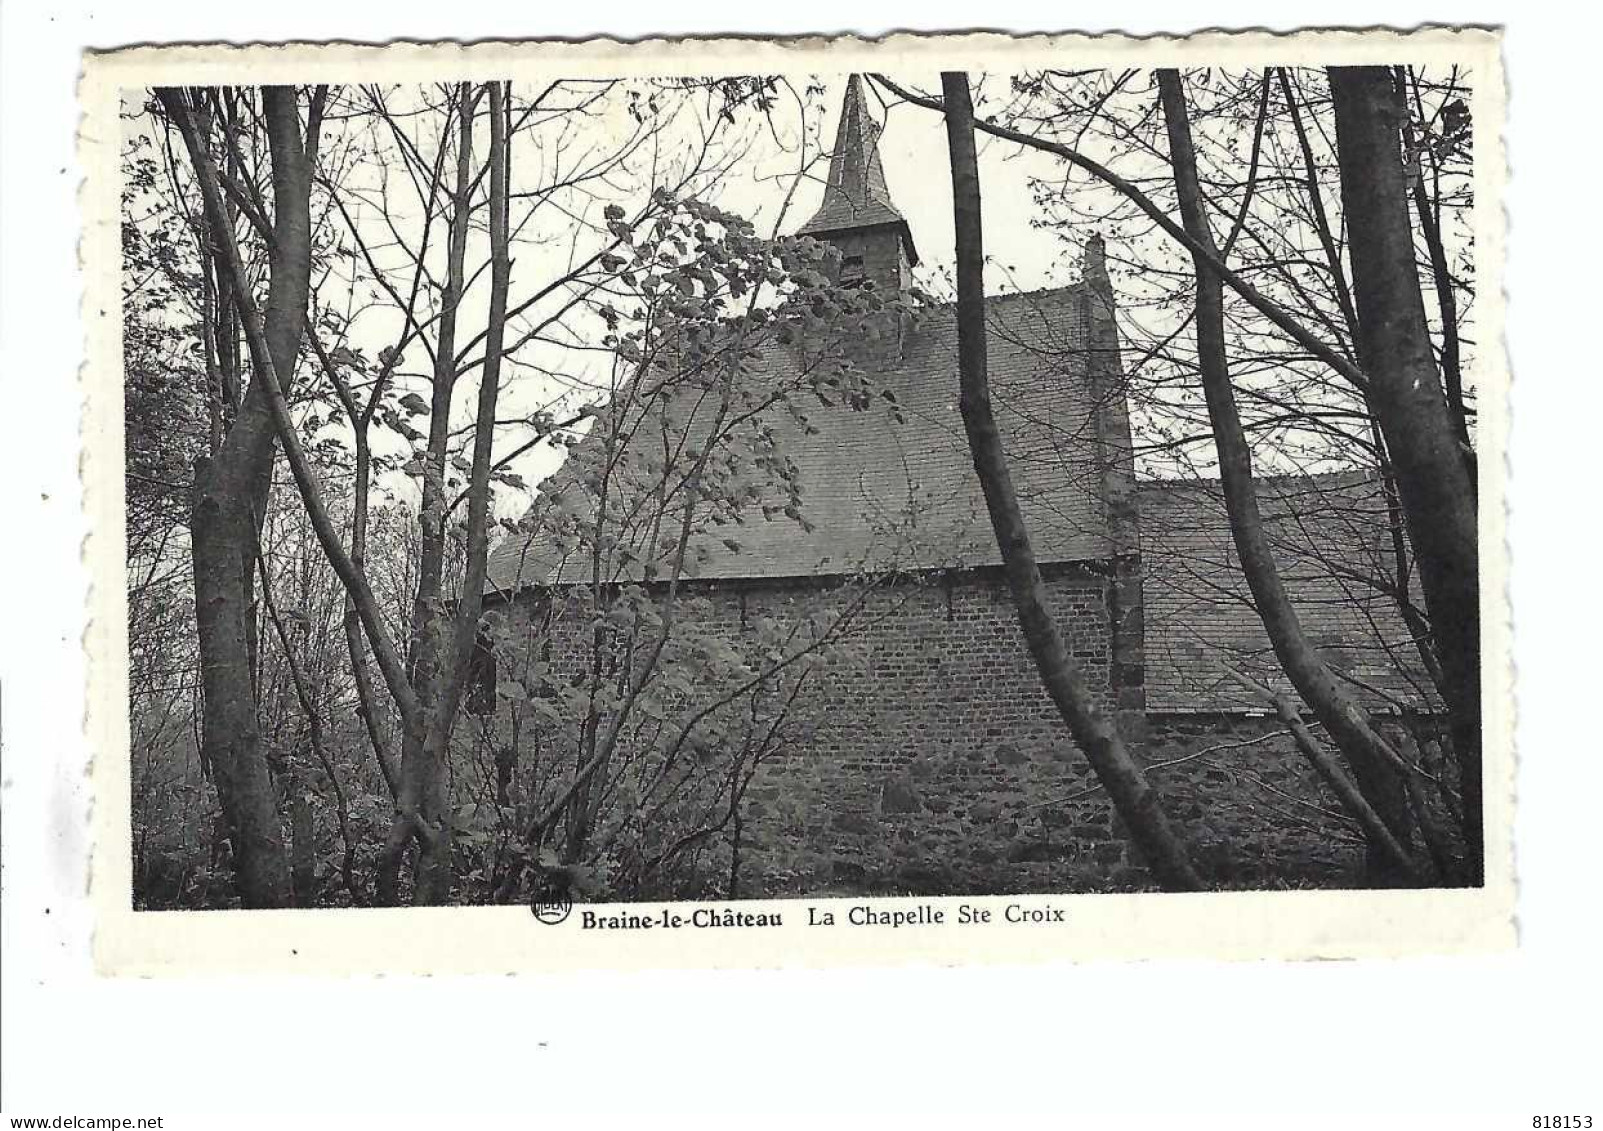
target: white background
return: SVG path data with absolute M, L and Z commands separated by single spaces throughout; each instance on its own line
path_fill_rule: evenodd
M 286 2 L 74 6 L 7 2 L 3 8 L 0 358 L 0 653 L 3 676 L 3 1110 L 9 1115 L 175 1115 L 189 1111 L 441 1112 L 744 1109 L 931 1111 L 1032 1108 L 1050 1111 L 1484 1113 L 1477 1126 L 1530 1127 L 1532 1114 L 1588 1113 L 1601 1120 L 1597 994 L 1599 757 L 1598 444 L 1600 370 L 1597 341 L 1600 19 L 1577 4 L 1247 3 L 1100 5 L 865 3 L 637 5 Z M 88 798 L 82 721 L 83 519 L 77 473 L 79 326 L 74 90 L 81 48 L 145 41 L 438 38 L 965 28 L 1185 31 L 1202 26 L 1409 25 L 1431 21 L 1506 24 L 1510 101 L 1509 341 L 1515 380 L 1510 501 L 1519 706 L 1519 952 L 1498 958 L 1325 964 L 1124 964 L 1018 970 L 610 975 L 556 978 L 106 981 L 91 975 L 83 882 Z M 169 1126 L 229 1126 L 170 1118 Z

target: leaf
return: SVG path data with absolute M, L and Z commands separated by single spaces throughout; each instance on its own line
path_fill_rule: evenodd
M 345 366 L 363 372 L 367 371 L 367 362 L 359 353 L 344 346 L 339 346 L 330 354 L 330 358 L 335 364 Z
M 407 394 L 399 400 L 399 406 L 414 415 L 426 415 L 431 411 L 429 406 L 418 393 L 413 392 Z

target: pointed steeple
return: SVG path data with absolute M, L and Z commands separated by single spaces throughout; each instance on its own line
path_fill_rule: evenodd
M 876 229 L 889 230 L 900 236 L 908 265 L 917 265 L 918 258 L 907 222 L 891 201 L 877 144 L 882 128 L 867 112 L 861 76 L 853 73 L 848 79 L 823 201 L 817 212 L 797 233 L 825 239 Z

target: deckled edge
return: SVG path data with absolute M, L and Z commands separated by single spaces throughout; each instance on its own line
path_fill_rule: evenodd
M 346 974 L 383 972 L 512 972 L 591 968 L 744 967 L 1118 960 L 1176 957 L 1331 959 L 1501 950 L 1517 943 L 1512 835 L 1515 796 L 1514 705 L 1506 530 L 1510 378 L 1505 327 L 1506 117 L 1507 81 L 1498 29 L 1431 26 L 1413 29 L 1207 30 L 1185 35 L 946 33 L 777 37 L 664 37 L 458 42 L 193 44 L 86 51 L 78 85 L 82 298 L 86 354 L 81 370 L 80 469 L 85 515 L 87 705 L 84 718 L 91 781 L 88 889 L 95 912 L 93 951 L 100 972 L 139 975 L 261 970 Z M 510 63 L 534 70 L 606 65 L 613 74 L 716 73 L 793 70 L 816 54 L 823 73 L 869 64 L 890 71 L 945 57 L 947 65 L 1002 70 L 1025 66 L 1019 57 L 1042 51 L 1073 51 L 1083 65 L 1181 65 L 1200 52 L 1215 66 L 1275 50 L 1275 57 L 1339 54 L 1349 63 L 1393 61 L 1405 45 L 1413 53 L 1458 49 L 1475 71 L 1472 99 L 1477 130 L 1476 278 L 1497 277 L 1478 316 L 1491 327 L 1475 365 L 1481 415 L 1483 657 L 1499 654 L 1495 678 L 1483 689 L 1483 729 L 1499 751 L 1485 771 L 1487 886 L 1475 891 L 1412 893 L 1443 905 L 1470 902 L 1469 913 L 1415 945 L 1264 937 L 1256 946 L 1217 937 L 1202 947 L 1144 943 L 1121 950 L 1009 945 L 978 956 L 965 947 L 918 945 L 904 936 L 888 959 L 882 947 L 823 945 L 787 948 L 777 956 L 655 944 L 609 953 L 545 955 L 533 944 L 464 954 L 464 940 L 486 941 L 482 930 L 453 929 L 448 947 L 436 946 L 446 923 L 527 922 L 518 909 L 478 908 L 280 912 L 132 912 L 127 686 L 127 645 L 124 561 L 119 183 L 121 86 L 147 86 L 155 69 L 181 69 L 183 82 L 332 81 L 358 67 L 369 80 L 380 63 L 395 77 L 504 75 Z M 1174 908 L 1177 900 L 1231 901 L 1221 915 L 1291 909 L 1280 897 L 1333 905 L 1363 898 L 1380 916 L 1399 893 L 1263 893 L 1064 897 Z M 305 957 L 287 942 L 309 935 Z M 261 945 L 262 939 L 282 934 L 286 945 Z M 1140 910 L 1125 930 L 1140 930 Z M 788 900 L 791 907 L 831 901 Z

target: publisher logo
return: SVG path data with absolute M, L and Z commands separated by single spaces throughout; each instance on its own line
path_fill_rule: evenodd
M 572 901 L 566 878 L 559 875 L 549 875 L 541 878 L 531 901 L 531 911 L 538 922 L 550 925 L 560 924 L 567 919 L 572 909 Z

